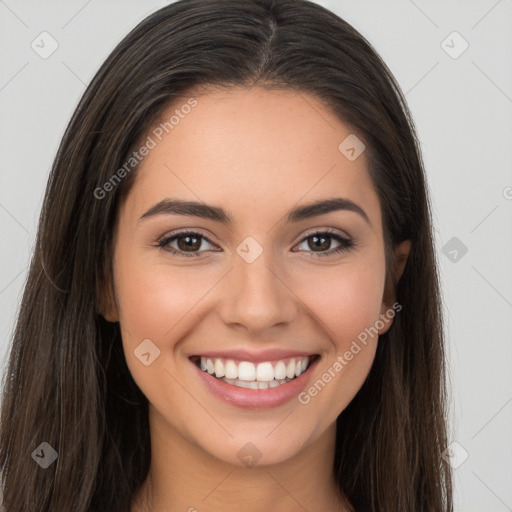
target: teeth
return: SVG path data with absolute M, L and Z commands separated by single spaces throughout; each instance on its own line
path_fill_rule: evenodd
M 254 381 L 256 378 L 256 369 L 254 364 L 251 362 L 242 361 L 244 362 L 239 363 L 238 368 L 238 379 L 246 381 Z
M 295 374 L 295 364 L 294 360 L 291 360 L 288 364 L 287 368 L 286 373 L 287 378 L 294 378 Z
M 222 377 L 221 380 L 235 386 L 247 389 L 262 389 L 273 388 L 281 385 L 291 381 L 292 379 L 273 380 L 269 382 L 250 381 L 250 382 L 238 379 L 227 379 L 226 377 Z
M 224 376 L 224 366 L 220 360 L 216 358 L 214 366 L 215 374 L 219 378 Z
M 301 374 L 302 366 L 302 361 L 299 360 L 296 365 L 295 374 L 296 378 L 297 377 Z
M 250 381 L 252 382 L 244 381 L 243 381 L 239 379 L 234 383 L 239 387 L 242 387 L 248 389 L 258 389 L 258 382 L 256 381 Z
M 281 380 L 287 377 L 286 367 L 283 361 L 279 361 L 276 365 L 274 369 L 274 376 L 276 380 Z
M 237 366 L 233 360 L 228 360 L 224 366 L 225 374 L 226 377 L 232 379 L 236 379 L 238 375 L 238 370 Z
M 242 386 L 251 389 L 265 389 L 279 385 L 279 381 L 290 380 L 301 375 L 307 368 L 310 361 L 310 357 L 298 358 L 292 358 L 275 362 L 262 362 L 257 364 L 247 361 L 236 362 L 231 359 L 226 360 L 219 358 L 212 359 L 205 357 L 201 357 L 200 361 L 200 365 L 201 370 L 206 371 L 210 374 L 227 382 L 236 381 L 250 383 L 251 386 Z M 256 388 L 251 385 L 255 382 Z
M 256 375 L 256 379 L 261 382 L 268 382 L 274 380 L 274 368 L 270 362 L 264 362 L 257 365 Z

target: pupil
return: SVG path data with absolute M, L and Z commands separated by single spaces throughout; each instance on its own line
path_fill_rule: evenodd
M 181 250 L 194 249 L 198 249 L 200 246 L 199 238 L 194 236 L 183 236 L 178 239 L 178 246 L 179 246 Z M 193 242 L 190 241 L 195 241 L 195 243 Z
M 320 239 L 324 242 L 319 245 L 318 247 L 318 245 L 315 247 L 322 249 L 329 249 L 330 247 L 330 242 L 327 241 L 329 237 L 321 236 L 316 236 L 316 235 L 311 237 L 314 241 L 313 243 L 317 244 Z M 310 248 L 314 249 L 314 247 L 310 244 Z

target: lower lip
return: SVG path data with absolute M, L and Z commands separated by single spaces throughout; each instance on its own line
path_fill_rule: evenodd
M 238 407 L 248 409 L 268 409 L 280 406 L 298 396 L 308 383 L 313 369 L 320 359 L 317 359 L 309 365 L 308 369 L 298 377 L 289 382 L 273 388 L 255 390 L 238 387 L 227 383 L 217 378 L 202 370 L 193 363 L 192 363 L 198 372 L 200 377 L 209 390 L 220 399 L 229 404 Z

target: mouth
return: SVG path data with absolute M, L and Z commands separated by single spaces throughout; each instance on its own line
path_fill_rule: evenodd
M 217 357 L 210 357 L 195 355 L 189 358 L 194 365 L 206 374 L 215 379 L 236 387 L 251 390 L 264 390 L 281 386 L 293 381 L 308 371 L 321 358 L 318 353 L 303 357 L 290 357 L 269 361 L 255 362 Z

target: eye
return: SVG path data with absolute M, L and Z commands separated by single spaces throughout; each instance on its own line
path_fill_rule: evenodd
M 310 234 L 302 240 L 298 246 L 307 242 L 307 246 L 313 250 L 308 252 L 313 252 L 317 256 L 321 257 L 334 255 L 351 249 L 356 246 L 355 239 L 341 236 L 339 233 L 329 230 L 322 231 L 318 231 Z M 338 245 L 336 248 L 331 249 L 332 239 L 334 239 Z
M 208 238 L 200 233 L 192 231 L 184 231 L 166 236 L 157 242 L 156 247 L 175 255 L 184 257 L 199 256 L 208 249 L 200 250 L 204 242 L 215 248 L 215 246 Z M 324 230 L 311 233 L 303 239 L 297 247 L 306 242 L 311 251 L 305 250 L 293 251 L 296 252 L 311 252 L 318 256 L 328 256 L 349 250 L 355 246 L 355 239 L 343 237 L 339 233 L 329 230 Z M 331 250 L 332 240 L 335 240 L 338 246 Z
M 213 246 L 212 242 L 202 234 L 191 231 L 182 231 L 184 232 L 175 233 L 160 240 L 156 246 L 163 250 L 179 256 L 189 257 L 194 256 L 200 256 L 203 251 L 199 251 L 203 244 L 205 242 Z M 174 246 L 170 244 L 177 244 Z

